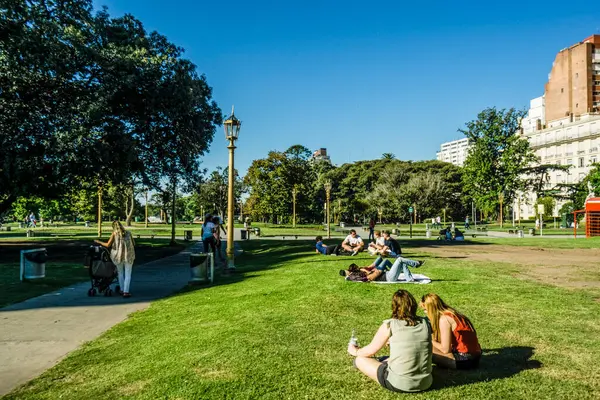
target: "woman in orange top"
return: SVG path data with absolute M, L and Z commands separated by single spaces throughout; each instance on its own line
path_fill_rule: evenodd
M 423 296 L 421 300 L 421 305 L 430 320 L 432 328 L 433 362 L 439 366 L 456 369 L 468 369 L 477 368 L 481 354 L 481 348 L 478 341 L 476 331 L 470 320 L 465 316 L 446 304 L 438 295 L 429 293 Z

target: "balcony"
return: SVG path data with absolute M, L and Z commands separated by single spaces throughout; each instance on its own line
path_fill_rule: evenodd
M 567 152 L 566 151 L 565 156 L 571 156 L 574 154 L 571 152 Z
M 578 155 L 585 154 L 585 150 L 579 150 L 577 153 Z
M 595 153 L 599 150 L 598 149 L 597 147 L 591 147 L 593 148 L 589 149 L 589 154 Z

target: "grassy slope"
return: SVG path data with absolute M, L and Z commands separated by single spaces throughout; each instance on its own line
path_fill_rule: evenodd
M 337 270 L 349 263 L 350 259 L 319 256 L 306 252 L 303 243 L 256 242 L 244 243 L 249 251 L 238 259 L 241 273 L 221 281 L 220 285 L 194 290 L 157 302 L 74 353 L 56 367 L 7 397 L 11 399 L 54 399 L 59 398 L 280 399 L 389 399 L 404 397 L 387 392 L 354 370 L 345 349 L 352 328 L 356 328 L 363 344 L 372 336 L 383 319 L 389 316 L 391 295 L 399 286 L 350 283 L 337 276 Z M 429 285 L 402 285 L 417 297 L 432 290 L 470 316 L 476 325 L 485 354 L 480 370 L 469 372 L 435 370 L 434 389 L 421 394 L 404 396 L 410 399 L 507 398 L 555 398 L 590 399 L 600 397 L 600 337 L 599 304 L 588 292 L 564 290 L 510 277 L 517 267 L 506 264 L 474 263 L 454 259 L 430 258 L 422 272 L 437 280 Z

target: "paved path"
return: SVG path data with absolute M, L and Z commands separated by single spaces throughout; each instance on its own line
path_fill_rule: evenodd
M 34 378 L 55 364 L 86 341 L 92 340 L 110 328 L 126 319 L 130 313 L 147 308 L 153 300 L 169 295 L 185 286 L 190 279 L 189 260 L 189 253 L 202 250 L 202 243 L 197 243 L 176 255 L 134 267 L 131 286 L 132 298 L 124 299 L 119 296 L 109 297 L 100 296 L 88 297 L 87 292 L 91 284 L 87 282 L 73 285 L 51 293 L 0 309 L 0 396 L 9 392 L 18 386 Z

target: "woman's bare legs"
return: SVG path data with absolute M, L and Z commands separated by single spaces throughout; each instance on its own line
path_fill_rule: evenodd
M 456 369 L 456 362 L 452 353 L 443 353 L 434 347 L 433 346 L 432 362 L 440 367 L 452 369 Z
M 377 375 L 377 371 L 379 367 L 382 363 L 373 358 L 365 357 L 356 357 L 355 362 L 355 366 L 363 373 L 370 378 L 377 382 L 378 382 Z

